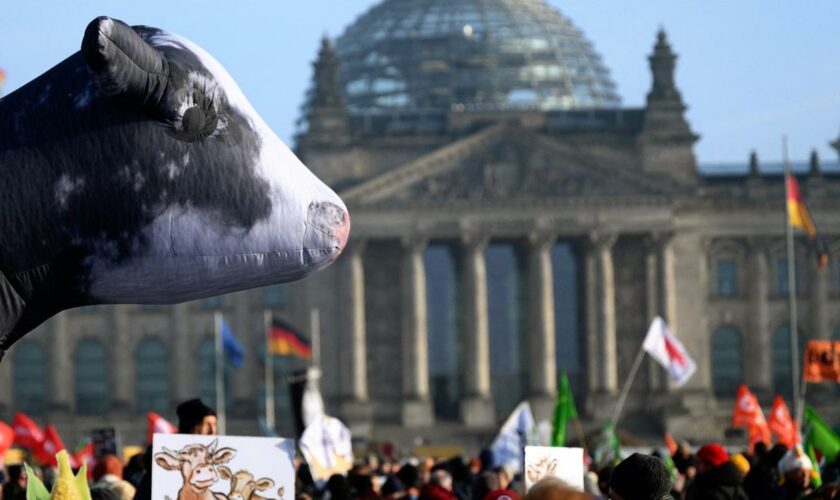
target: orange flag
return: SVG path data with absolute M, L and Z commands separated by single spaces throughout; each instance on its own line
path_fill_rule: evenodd
M 678 446 L 676 442 L 669 432 L 665 432 L 664 439 L 670 455 L 674 455 L 676 453 Z
M 778 437 L 778 441 L 789 448 L 793 448 L 798 442 L 797 426 L 791 416 L 789 410 L 781 396 L 777 395 L 774 401 L 768 424 L 770 431 Z
M 750 445 L 751 449 L 756 443 L 760 442 L 771 443 L 771 436 L 769 428 L 762 411 L 758 403 L 757 398 L 745 385 L 741 384 L 739 387 L 732 419 L 732 427 L 746 427 L 749 431 Z
M 808 340 L 805 350 L 803 364 L 803 378 L 808 382 L 817 383 L 826 381 L 835 382 L 840 382 L 840 341 L 820 340 Z

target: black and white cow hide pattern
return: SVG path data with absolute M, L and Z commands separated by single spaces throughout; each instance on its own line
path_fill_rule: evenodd
M 336 260 L 349 234 L 349 214 L 339 197 L 308 170 L 258 116 L 230 76 L 216 60 L 188 40 L 156 28 L 129 25 L 105 16 L 93 20 L 84 33 L 81 50 L 0 101 L 0 357 L 16 340 L 59 311 L 78 306 L 107 303 L 168 304 L 302 278 Z

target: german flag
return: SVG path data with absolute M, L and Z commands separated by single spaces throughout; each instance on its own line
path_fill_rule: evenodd
M 302 336 L 299 332 L 280 320 L 273 318 L 267 337 L 269 353 L 286 356 L 295 356 L 307 360 L 311 358 L 312 354 L 312 350 L 311 343 Z
M 792 227 L 800 229 L 804 231 L 813 245 L 817 254 L 818 258 L 819 269 L 824 269 L 828 264 L 829 254 L 823 241 L 818 237 L 815 225 L 802 199 L 796 178 L 792 175 L 787 175 L 787 207 L 789 223 Z

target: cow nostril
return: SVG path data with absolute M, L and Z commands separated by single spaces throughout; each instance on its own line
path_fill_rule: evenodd
M 346 209 L 330 202 L 314 202 L 310 204 L 307 216 L 308 224 L 333 237 L 337 240 L 338 248 L 339 251 L 343 250 L 349 237 L 350 225 L 350 216 Z

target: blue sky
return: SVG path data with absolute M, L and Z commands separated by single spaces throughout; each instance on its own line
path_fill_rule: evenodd
M 797 2 L 757 0 L 646 0 L 634 3 L 623 0 L 548 0 L 587 34 L 609 67 L 625 106 L 641 106 L 651 81 L 647 60 L 660 25 L 665 28 L 679 57 L 676 80 L 689 107 L 688 116 L 694 130 L 702 136 L 695 150 L 701 163 L 745 162 L 750 150 L 755 148 L 762 160 L 778 160 L 781 156 L 781 136 L 787 134 L 793 159 L 804 159 L 814 147 L 824 160 L 837 161 L 837 154 L 827 144 L 840 134 L 840 7 L 836 0 Z M 0 18 L 0 66 L 7 72 L 6 93 L 24 84 L 78 49 L 85 25 L 96 15 L 110 15 L 130 23 L 156 26 L 184 35 L 205 48 L 226 66 L 256 108 L 281 138 L 290 143 L 303 97 L 311 77 L 311 66 L 322 35 L 336 36 L 359 15 L 378 2 L 373 0 L 248 0 L 232 1 L 150 0 L 134 2 L 21 0 L 5 3 Z

